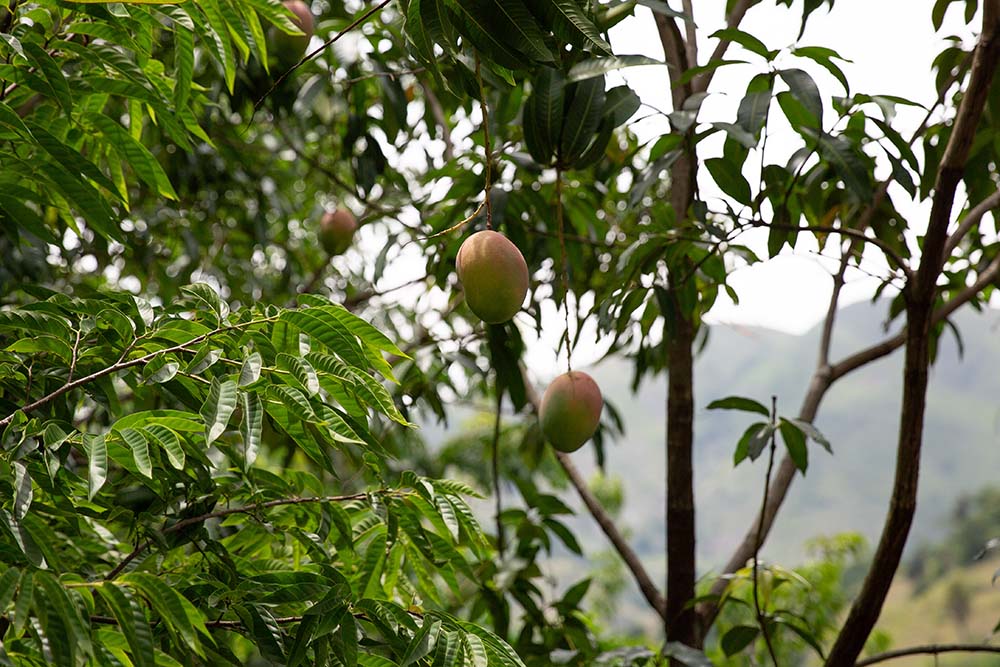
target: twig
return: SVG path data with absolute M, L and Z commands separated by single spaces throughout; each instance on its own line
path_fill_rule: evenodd
M 325 503 L 344 502 L 364 499 L 373 494 L 399 493 L 382 489 L 371 493 L 360 493 L 338 496 L 323 496 L 300 498 L 287 498 L 213 511 L 202 515 L 185 519 L 165 527 L 159 531 L 161 535 L 167 535 L 213 518 L 221 518 L 235 514 L 252 514 L 264 509 L 281 506 L 315 503 Z M 129 563 L 152 546 L 152 539 L 141 543 L 104 577 L 104 581 L 112 580 L 125 569 Z
M 759 580 L 758 576 L 759 562 L 759 553 L 763 540 L 763 528 L 769 492 L 770 481 L 773 469 L 776 447 L 776 430 L 772 430 L 769 448 L 769 456 L 765 479 L 764 492 L 762 501 L 753 557 L 752 574 L 752 588 L 754 605 L 757 621 L 774 665 L 778 667 L 778 661 L 768 632 L 765 618 L 759 601 Z M 775 428 L 777 424 L 776 396 L 772 396 L 771 423 Z
M 666 601 L 650 577 L 638 556 L 619 531 L 614 521 L 590 489 L 569 455 L 561 452 L 554 452 L 558 461 L 589 512 L 598 524 L 630 571 L 640 591 L 646 600 L 662 619 L 666 617 Z M 540 407 L 540 400 L 523 365 L 519 365 L 526 391 L 528 401 L 536 415 Z
M 221 327 L 207 333 L 198 336 L 184 343 L 152 352 L 132 360 L 126 361 L 120 361 L 110 366 L 75 380 L 66 383 L 47 395 L 21 408 L 20 411 L 27 413 L 46 405 L 60 396 L 78 387 L 113 373 L 135 366 L 145 364 L 161 355 L 181 351 L 186 347 L 203 341 L 218 334 L 259 324 L 275 321 L 278 317 L 271 317 L 250 321 L 236 325 Z M 0 420 L 0 428 L 6 427 L 12 422 L 15 412 Z
M 499 468 L 499 456 L 503 395 L 500 390 L 499 382 L 497 382 L 496 391 L 497 395 L 491 455 L 491 469 L 495 498 L 495 518 L 497 534 L 497 550 L 501 561 L 504 557 L 505 543 L 504 528 L 502 518 L 502 503 Z
M 454 157 L 454 148 L 449 127 L 440 101 L 431 87 L 425 81 L 420 81 L 420 85 L 426 101 L 437 124 L 441 130 L 441 136 L 444 146 L 443 157 L 445 161 L 451 161 Z
M 492 175 L 492 157 L 488 109 L 486 99 L 486 94 L 481 73 L 481 65 L 480 58 L 477 51 L 475 59 L 475 72 L 480 94 L 480 105 L 482 116 L 482 128 L 484 139 L 485 162 L 484 171 L 484 193 L 486 209 L 486 229 L 492 229 L 492 206 L 491 197 Z
M 1000 206 L 1000 189 L 983 200 L 972 208 L 962 221 L 958 227 L 949 237 L 943 252 L 943 258 L 946 262 L 954 250 L 973 227 L 977 226 L 986 213 Z
M 855 663 L 855 667 L 864 667 L 902 657 L 917 655 L 936 655 L 953 652 L 980 653 L 1000 653 L 1000 646 L 995 646 L 980 644 L 936 644 L 932 645 L 921 645 L 893 650 L 871 656 Z

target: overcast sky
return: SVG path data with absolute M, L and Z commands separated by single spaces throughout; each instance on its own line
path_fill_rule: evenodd
M 960 16 L 965 3 L 954 4 L 941 31 L 936 34 L 930 21 L 931 0 L 838 0 L 832 13 L 823 8 L 813 13 L 800 44 L 829 46 L 853 62 L 841 64 L 854 92 L 894 94 L 928 105 L 936 98 L 930 64 L 943 47 L 946 36 L 957 34 L 968 41 L 973 37 Z M 805 332 L 824 316 L 831 283 L 829 276 L 834 263 L 816 256 L 816 248 L 807 246 L 800 251 L 733 273 L 731 281 L 741 298 L 740 306 L 720 302 L 710 319 L 762 325 L 795 333 Z M 762 70 L 762 61 L 735 46 L 725 57 L 750 60 L 751 65 L 720 68 L 713 82 L 700 119 L 734 121 L 736 108 L 749 77 Z M 794 44 L 799 26 L 801 1 L 794 3 L 794 12 L 767 0 L 749 11 L 741 27 L 762 40 L 771 49 Z M 640 7 L 636 16 L 627 20 L 611 33 L 615 53 L 642 53 L 662 60 L 662 53 L 649 10 Z M 663 68 L 647 67 L 627 70 L 620 73 L 642 98 L 660 109 L 671 107 Z M 716 42 L 707 37 L 723 25 L 724 0 L 700 0 L 694 4 L 699 35 L 699 63 L 703 65 Z M 821 69 L 802 59 L 787 57 L 779 62 L 808 70 L 816 78 L 824 95 L 844 95 L 840 85 Z M 855 271 L 844 295 L 844 303 L 869 298 L 879 281 Z M 790 132 L 768 136 L 768 162 L 781 162 L 794 148 L 794 135 Z M 654 115 L 633 124 L 633 130 L 646 139 L 667 131 L 666 120 Z M 901 189 L 893 194 L 898 207 L 917 225 L 926 218 L 927 207 L 912 204 Z M 897 127 L 906 137 L 921 120 L 923 111 L 900 108 Z M 757 231 L 742 240 L 766 253 L 766 234 Z M 701 158 L 721 154 L 721 140 L 706 143 Z M 707 198 L 719 193 L 705 173 L 700 183 Z M 873 273 L 884 273 L 885 263 L 873 260 L 867 268 Z

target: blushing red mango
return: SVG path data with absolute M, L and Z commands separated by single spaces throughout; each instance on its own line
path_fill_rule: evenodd
M 517 247 L 503 235 L 494 231 L 486 230 L 475 233 L 464 241 L 459 250 L 456 263 L 457 272 L 465 293 L 466 301 L 472 311 L 485 322 L 495 324 L 508 321 L 520 310 L 529 287 L 528 269 L 523 256 Z
M 597 383 L 587 374 L 580 371 L 571 371 L 555 378 L 544 393 L 539 411 L 539 417 L 542 431 L 549 443 L 559 451 L 569 453 L 577 450 L 594 435 L 599 424 L 603 405 L 603 399 Z

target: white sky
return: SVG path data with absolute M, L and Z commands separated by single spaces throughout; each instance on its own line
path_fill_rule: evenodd
M 929 106 L 936 97 L 930 63 L 943 47 L 945 37 L 958 34 L 968 43 L 973 35 L 960 16 L 960 3 L 951 7 L 941 31 L 935 34 L 929 18 L 933 0 L 838 0 L 832 13 L 823 8 L 813 13 L 800 45 L 827 46 L 852 62 L 840 62 L 854 93 L 898 95 Z M 709 322 L 757 325 L 793 333 L 805 333 L 825 315 L 837 260 L 822 257 L 801 238 L 795 253 L 786 250 L 780 257 L 732 273 L 729 281 L 741 299 L 737 307 L 723 293 L 707 318 Z M 716 73 L 698 121 L 733 121 L 748 79 L 767 68 L 762 59 L 733 45 L 726 54 L 726 59 L 745 59 L 751 64 L 723 67 Z M 542 305 L 543 336 L 534 340 L 534 324 L 525 319 L 521 328 L 528 345 L 528 362 L 537 379 L 544 381 L 565 369 L 565 357 L 554 354 L 563 330 L 563 315 L 549 302 Z M 769 0 L 751 8 L 740 27 L 758 37 L 771 49 L 795 45 L 801 13 L 801 1 L 792 8 L 777 7 Z M 663 56 L 650 9 L 638 6 L 636 13 L 611 31 L 612 46 L 616 54 L 643 54 L 662 61 Z M 609 76 L 609 86 L 626 81 L 645 103 L 669 112 L 671 106 L 665 66 L 627 68 Z M 842 305 L 870 298 L 880 281 L 868 274 L 885 275 L 886 265 L 877 252 L 867 252 L 863 271 L 851 271 L 841 301 Z M 694 3 L 699 37 L 699 64 L 705 64 L 716 42 L 708 36 L 723 26 L 724 0 L 699 0 Z M 784 164 L 788 156 L 801 145 L 797 136 L 780 118 L 767 142 L 766 162 Z M 830 74 L 810 61 L 785 54 L 778 59 L 777 66 L 803 68 L 815 78 L 824 97 L 845 94 L 841 86 Z M 667 120 L 644 105 L 634 117 L 630 127 L 644 142 L 670 131 Z M 585 331 L 572 356 L 573 367 L 583 368 L 597 360 L 604 351 L 592 331 Z M 902 190 L 889 190 L 897 206 L 919 230 L 930 207 L 914 204 Z M 925 110 L 900 107 L 894 127 L 907 137 L 923 117 Z M 766 257 L 766 230 L 756 230 L 743 235 L 738 241 L 753 248 L 761 257 Z M 366 235 L 362 227 L 361 262 L 378 254 L 384 240 Z M 722 195 L 704 168 L 700 172 L 700 192 L 710 203 Z M 700 159 L 721 155 L 722 137 L 720 132 L 699 146 Z M 382 288 L 406 282 L 406 268 L 386 280 Z M 455 135 L 457 154 L 469 148 L 460 133 Z M 824 121 L 827 131 L 833 115 L 828 108 Z M 828 245 L 828 252 L 835 252 L 835 244 Z M 752 156 L 747 165 L 760 160 Z
M 930 65 L 950 34 L 970 37 L 957 9 L 951 11 L 942 32 L 935 34 L 930 21 L 931 0 L 838 0 L 832 13 L 823 8 L 813 13 L 800 44 L 829 46 L 853 63 L 840 63 L 854 92 L 898 95 L 928 105 L 935 97 Z M 731 283 L 741 298 L 740 306 L 720 302 L 712 311 L 710 320 L 762 325 L 794 333 L 805 332 L 825 314 L 835 262 L 816 257 L 816 248 L 807 248 L 732 274 Z M 724 67 L 716 73 L 700 119 L 734 121 L 737 106 L 749 77 L 762 70 L 763 61 L 737 47 L 730 47 L 725 58 L 746 59 L 752 64 Z M 750 10 L 741 26 L 773 49 L 793 45 L 798 32 L 801 2 L 792 10 L 765 2 Z M 615 53 L 635 52 L 662 59 L 662 55 L 649 10 L 643 8 L 611 34 Z M 670 107 L 668 88 L 663 83 L 663 68 L 645 67 L 620 72 L 645 101 L 664 110 Z M 704 64 L 716 42 L 706 37 L 722 26 L 724 0 L 702 0 L 694 4 L 699 32 L 699 63 Z M 787 56 L 778 62 L 808 70 L 816 79 L 824 96 L 845 94 L 834 78 L 808 61 Z M 869 298 L 879 281 L 856 271 L 844 293 L 843 303 Z M 769 136 L 767 161 L 780 162 L 797 147 L 790 129 L 787 134 Z M 903 190 L 892 192 L 898 207 L 918 224 L 926 217 L 927 207 L 912 205 Z M 632 126 L 642 138 L 657 136 L 667 130 L 664 118 L 653 116 Z M 898 126 L 905 136 L 917 126 L 924 112 L 919 109 L 899 108 Z M 766 232 L 760 230 L 740 239 L 765 256 Z M 721 139 L 702 148 L 702 158 L 721 154 Z M 702 169 L 701 188 L 709 199 L 717 189 Z M 885 263 L 873 260 L 867 268 L 874 274 L 884 273 Z M 827 130 L 832 114 L 827 113 Z
M 930 65 L 950 35 L 959 35 L 968 42 L 972 37 L 955 4 L 941 31 L 936 34 L 929 18 L 933 0 L 837 0 L 834 10 L 820 9 L 813 13 L 799 45 L 829 46 L 851 62 L 840 64 L 854 92 L 897 95 L 928 106 L 937 97 Z M 761 326 L 797 334 L 806 332 L 825 315 L 837 260 L 820 257 L 817 248 L 801 241 L 796 251 L 732 273 L 729 281 L 741 299 L 737 307 L 723 293 L 706 319 L 710 322 Z M 763 60 L 732 45 L 725 58 L 747 60 L 751 64 L 723 67 L 716 73 L 699 117 L 699 121 L 735 121 L 736 109 L 751 76 L 766 69 Z M 798 34 L 801 2 L 791 10 L 765 1 L 748 12 L 741 26 L 772 49 L 792 46 Z M 663 56 L 650 10 L 639 6 L 635 16 L 625 20 L 610 33 L 615 54 L 637 53 L 662 60 Z M 626 80 L 644 102 L 668 112 L 671 106 L 665 67 L 651 66 L 626 69 L 609 77 L 609 86 Z M 542 311 L 555 325 L 545 328 L 541 340 L 529 345 L 530 367 L 542 378 L 564 371 L 565 358 L 554 356 L 561 332 L 562 316 L 553 307 Z M 723 26 L 724 0 L 700 0 L 694 4 L 699 37 L 699 64 L 705 64 L 716 42 L 707 37 Z M 839 83 L 822 68 L 785 53 L 777 65 L 806 69 L 816 80 L 824 97 L 845 94 Z M 850 271 L 840 305 L 870 298 L 880 281 L 861 271 Z M 642 140 L 653 139 L 670 130 L 665 118 L 643 106 L 630 125 Z M 767 163 L 782 163 L 800 145 L 790 127 L 783 135 L 781 130 L 768 137 Z M 897 206 L 919 230 L 930 207 L 913 203 L 901 189 L 890 191 Z M 573 366 L 582 368 L 596 360 L 603 350 L 595 338 L 585 334 L 573 354 Z M 905 137 L 916 128 L 926 111 L 899 107 L 895 126 Z M 743 235 L 739 241 L 751 247 L 762 257 L 766 257 L 766 230 L 756 230 Z M 722 195 L 704 168 L 700 173 L 700 190 L 709 201 Z M 700 159 L 721 155 L 722 133 L 702 143 Z M 875 251 L 863 267 L 870 274 L 885 275 L 886 265 Z M 829 108 L 824 122 L 830 130 Z

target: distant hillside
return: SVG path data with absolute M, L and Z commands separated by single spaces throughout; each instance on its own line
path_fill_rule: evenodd
M 696 363 L 696 465 L 699 548 L 702 568 L 718 567 L 739 539 L 759 506 L 765 462 L 732 468 L 732 450 L 751 416 L 704 409 L 714 399 L 736 393 L 767 402 L 772 394 L 778 396 L 779 413 L 795 415 L 815 364 L 818 329 L 800 337 L 753 328 L 713 326 L 707 349 Z M 803 544 L 813 536 L 855 530 L 875 540 L 882 525 L 892 478 L 901 383 L 901 350 L 839 381 L 825 397 L 816 423 L 833 444 L 834 456 L 812 446 L 807 477 L 796 481 L 764 556 L 793 564 L 803 556 Z M 955 339 L 948 333 L 932 370 L 918 512 L 911 543 L 941 535 L 945 514 L 959 494 L 996 481 L 1000 463 L 1000 437 L 997 427 L 1000 410 L 1000 312 L 978 314 L 965 309 L 956 319 L 965 345 L 965 359 L 959 359 Z M 631 368 L 621 360 L 610 360 L 593 370 L 605 394 L 621 411 L 628 429 L 625 438 L 608 448 L 608 470 L 625 481 L 626 498 L 624 518 L 633 533 L 635 545 L 656 572 L 662 569 L 663 451 L 665 378 L 644 383 L 635 396 L 630 395 Z M 885 305 L 856 304 L 840 311 L 834 339 L 834 360 L 881 336 Z M 600 541 L 592 521 L 584 515 L 576 522 L 580 530 Z M 586 448 L 573 457 L 582 465 L 593 468 Z

